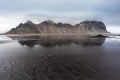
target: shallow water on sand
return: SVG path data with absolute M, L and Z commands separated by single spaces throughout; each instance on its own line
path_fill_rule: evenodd
M 118 36 L 106 38 L 100 38 L 86 37 L 66 36 L 38 36 L 28 36 L 24 37 L 22 36 L 16 37 L 12 37 L 0 36 L 0 80 L 120 80 L 120 75 L 119 77 L 120 71 L 120 43 L 120 37 Z

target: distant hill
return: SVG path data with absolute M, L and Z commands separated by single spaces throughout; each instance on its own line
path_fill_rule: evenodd
M 55 23 L 52 21 L 45 21 L 38 24 L 33 23 L 32 21 L 28 20 L 28 21 L 24 23 L 20 23 L 16 28 L 12 28 L 11 30 L 6 33 L 7 34 L 27 34 L 31 33 L 44 34 L 90 34 L 94 33 L 92 34 L 96 33 L 94 34 L 99 33 L 108 33 L 106 29 L 106 27 L 104 23 L 100 21 L 84 21 L 80 23 L 73 26 L 73 25 L 66 23 Z

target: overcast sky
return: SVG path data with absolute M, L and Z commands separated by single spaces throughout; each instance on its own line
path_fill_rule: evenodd
M 67 22 L 72 24 L 79 23 L 84 20 L 99 20 L 104 22 L 107 26 L 109 30 L 113 30 L 114 29 L 110 28 L 112 26 L 113 28 L 117 28 L 113 31 L 115 32 L 119 32 L 120 29 L 118 30 L 120 23 L 120 0 L 0 0 L 0 33 L 5 32 L 9 30 L 13 27 L 16 27 L 19 23 L 24 22 L 29 19 L 36 23 L 40 22 L 44 20 L 52 20 L 56 22 Z

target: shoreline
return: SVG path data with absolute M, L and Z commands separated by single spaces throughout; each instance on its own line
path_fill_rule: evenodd
M 0 35 L 13 36 L 95 36 L 99 35 L 108 36 L 120 36 L 120 34 L 119 33 L 115 33 L 108 32 L 104 33 L 79 33 L 65 34 L 53 34 L 49 33 L 45 34 L 35 33 L 30 33 L 16 34 L 11 34 L 1 33 Z
M 46 34 L 38 34 L 34 33 L 31 33 L 27 34 L 0 34 L 0 35 L 13 36 L 95 36 L 100 35 L 107 36 L 111 36 L 116 35 L 116 36 L 120 34 L 105 33 L 91 33 L 81 34 L 83 33 L 75 34 L 48 34 L 50 33 Z

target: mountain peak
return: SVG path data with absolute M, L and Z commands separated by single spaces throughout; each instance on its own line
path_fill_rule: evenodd
M 34 24 L 31 20 L 27 20 L 26 24 L 27 23 L 30 24 Z
M 83 21 L 79 24 L 95 24 L 102 23 L 104 22 L 92 20 L 91 21 L 87 20 L 85 21 Z
M 49 20 L 42 22 L 44 24 L 55 24 L 53 21 Z

